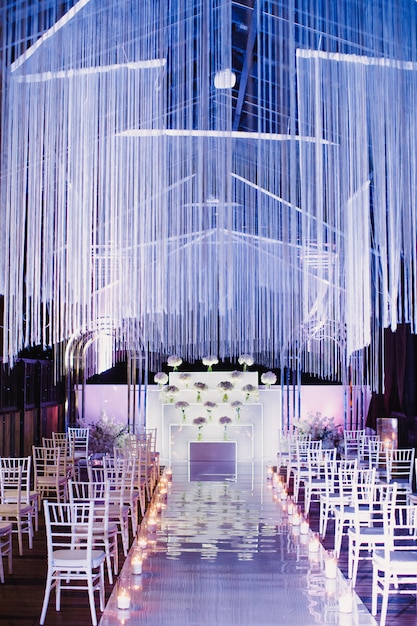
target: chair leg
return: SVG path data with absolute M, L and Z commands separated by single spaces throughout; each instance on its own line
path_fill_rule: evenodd
M 47 610 L 49 602 L 50 595 L 52 583 L 52 573 L 48 571 L 44 598 L 42 608 L 40 620 L 40 625 L 42 626 L 44 624 Z

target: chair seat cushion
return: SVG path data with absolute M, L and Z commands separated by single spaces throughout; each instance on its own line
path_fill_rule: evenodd
M 53 554 L 53 565 L 57 568 L 75 568 L 76 564 L 81 563 L 86 560 L 87 554 L 87 550 L 81 549 L 76 550 L 68 549 L 55 550 Z M 105 553 L 101 550 L 92 550 L 92 563 L 94 568 L 100 566 L 105 557 Z

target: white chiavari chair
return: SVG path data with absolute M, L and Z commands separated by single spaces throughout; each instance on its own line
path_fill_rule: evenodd
M 88 592 L 92 625 L 97 626 L 97 618 L 94 597 L 95 590 L 99 592 L 100 611 L 104 610 L 105 601 L 104 578 L 104 570 L 105 554 L 103 550 L 94 548 L 93 538 L 94 508 L 94 502 L 62 503 L 53 503 L 45 500 L 44 505 L 48 563 L 47 576 L 44 599 L 39 624 L 44 625 L 51 591 L 55 588 L 56 602 L 56 610 L 60 611 L 61 592 L 67 590 L 80 590 L 81 584 Z

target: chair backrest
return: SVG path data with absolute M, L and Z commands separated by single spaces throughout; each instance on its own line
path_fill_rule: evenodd
M 19 502 L 30 503 L 31 491 L 31 464 L 32 460 L 30 456 L 26 457 L 0 457 L 0 466 L 6 473 L 8 485 L 5 489 L 4 498 L 11 502 L 16 502 L 18 494 Z M 19 467 L 21 471 L 17 471 Z
M 386 561 L 390 561 L 393 550 L 410 551 L 417 552 L 417 547 L 416 539 L 417 533 L 417 509 L 416 505 L 396 504 L 392 507 L 385 503 L 383 506 L 384 546 L 384 553 Z M 415 576 L 417 579 L 417 568 Z M 408 562 L 407 567 L 411 567 Z
M 346 459 L 359 457 L 360 453 L 361 445 L 361 440 L 365 433 L 365 429 L 355 430 L 346 429 L 343 431 L 344 447 L 344 455 Z
M 415 448 L 399 449 L 388 448 L 386 451 L 387 477 L 388 481 L 399 481 L 408 482 L 411 488 L 413 476 L 415 457 Z
M 40 446 L 32 446 L 33 454 L 33 460 L 35 480 L 40 477 L 45 476 L 58 476 L 60 473 L 60 450 L 55 448 L 56 447 L 51 448 Z
M 19 464 L 2 464 L 0 466 L 0 500 L 1 504 L 17 503 L 18 508 L 21 503 L 22 468 Z M 14 494 L 13 498 L 9 500 L 8 494 L 12 491 Z
M 88 456 L 89 427 L 69 427 L 67 433 L 68 431 L 68 437 L 70 444 L 70 448 L 71 452 L 74 456 L 85 455 L 86 459 Z
M 77 502 L 73 503 L 56 503 L 45 500 L 44 505 L 48 560 L 51 565 L 54 561 L 54 552 L 57 550 L 73 550 L 76 557 L 71 565 L 71 569 L 74 573 L 77 569 L 91 569 L 92 559 L 93 535 L 94 507 L 94 503 L 90 501 Z M 75 546 L 80 546 L 81 543 L 83 549 L 75 549 Z

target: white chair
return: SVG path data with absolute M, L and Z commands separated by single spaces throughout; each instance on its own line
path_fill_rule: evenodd
M 372 561 L 373 569 L 372 592 L 372 615 L 377 615 L 378 596 L 382 595 L 382 603 L 380 617 L 380 626 L 385 626 L 389 598 L 389 594 L 405 594 L 410 595 L 414 594 L 417 583 L 417 545 L 416 541 L 417 529 L 417 508 L 413 505 L 397 505 L 390 507 L 384 505 L 383 512 L 384 543 L 382 548 L 378 548 L 374 550 Z
M 364 469 L 360 468 L 345 476 L 341 475 L 339 480 L 340 500 L 338 504 L 334 507 L 335 528 L 334 541 L 334 547 L 337 558 L 339 557 L 342 543 L 343 536 L 347 535 L 348 529 L 355 521 L 361 526 L 370 525 L 372 517 L 372 509 L 374 497 L 375 479 L 375 469 Z
M 6 468 L 20 466 L 21 468 L 21 493 L 20 498 L 22 503 L 31 503 L 36 532 L 38 529 L 39 507 L 40 498 L 37 489 L 32 489 L 32 458 L 28 456 L 26 457 L 0 457 L 0 465 Z M 10 482 L 5 494 L 8 502 L 17 502 L 18 494 L 18 477 L 15 473 L 16 483 L 14 487 Z M 12 475 L 8 477 L 11 479 Z
M 385 445 L 383 441 L 379 440 L 370 440 L 368 443 L 368 467 L 376 469 L 376 478 L 381 481 L 386 481 L 387 476 L 386 453 Z
M 399 449 L 388 448 L 386 451 L 387 483 L 397 482 L 397 496 L 401 496 L 405 502 L 407 498 L 412 492 L 412 486 L 415 457 L 415 448 Z
M 289 452 L 290 450 L 286 481 L 287 487 L 289 486 L 291 477 L 301 466 L 305 467 L 307 458 L 307 451 L 311 442 L 311 436 L 296 435 L 292 435 L 289 441 Z
M 320 494 L 319 531 L 322 538 L 326 535 L 328 520 L 331 515 L 333 515 L 335 507 L 340 504 L 341 499 L 341 495 L 339 487 L 339 481 L 341 473 L 349 481 L 351 475 L 353 475 L 357 468 L 357 459 L 346 460 L 346 458 L 336 462 L 335 467 L 329 464 L 325 464 L 326 478 L 325 490 Z
M 33 507 L 28 494 L 23 499 L 22 492 L 22 466 L 18 464 L 14 465 L 8 465 L 0 464 L 0 520 L 13 523 L 13 532 L 17 532 L 19 552 L 19 555 L 23 556 L 23 534 L 28 534 L 28 539 L 29 549 L 33 548 Z M 7 493 L 13 493 L 9 497 Z
M 336 466 L 337 448 L 322 450 L 322 459 L 316 475 L 303 478 L 304 490 L 304 510 L 305 514 L 309 514 L 311 503 L 313 498 L 320 499 L 320 495 L 326 491 L 326 485 L 327 477 L 335 474 Z M 330 464 L 329 468 L 325 467 Z
M 93 549 L 94 502 L 80 502 L 73 505 L 69 503 L 52 503 L 45 500 L 44 505 L 47 542 L 48 566 L 45 593 L 40 620 L 40 624 L 44 625 L 51 591 L 55 588 L 56 604 L 56 611 L 60 610 L 61 590 L 86 588 L 88 592 L 92 624 L 97 626 L 97 620 L 94 596 L 95 591 L 99 592 L 100 611 L 104 610 L 105 602 L 104 579 L 104 568 L 105 554 L 103 550 Z
M 3 559 L 4 555 L 8 557 L 8 573 L 11 574 L 12 572 L 12 524 L 9 522 L 0 522 L 0 583 L 4 583 L 5 581 Z
M 349 429 L 345 429 L 343 433 L 344 447 L 344 459 L 357 459 L 359 464 L 362 437 L 366 434 L 364 429 L 355 430 Z
M 87 464 L 89 452 L 88 448 L 89 444 L 89 427 L 69 427 L 67 432 L 70 448 L 70 453 L 74 460 L 75 467 L 77 468 L 78 474 L 78 478 L 80 479 L 82 461 Z
M 292 471 L 294 479 L 293 486 L 293 494 L 295 502 L 298 502 L 300 485 L 306 480 L 310 480 L 317 476 L 319 471 L 319 467 L 322 457 L 322 440 L 309 441 L 306 445 L 297 442 L 298 456 L 298 462 L 293 466 Z M 300 450 L 301 444 L 302 446 L 302 450 Z
M 52 498 L 59 502 L 65 502 L 67 498 L 67 489 L 68 477 L 61 474 L 60 449 L 53 447 L 33 446 L 34 485 L 39 494 L 41 499 L 46 498 L 50 499 Z
M 87 482 L 74 481 L 70 479 L 69 484 L 69 495 L 70 503 L 74 505 L 79 502 L 94 502 L 95 506 L 94 513 L 93 538 L 93 543 L 95 548 L 100 547 L 104 550 L 106 557 L 106 561 L 109 583 L 113 585 L 113 580 L 112 559 L 115 576 L 118 572 L 118 528 L 116 523 L 110 521 L 109 508 L 109 483 Z
M 391 484 L 383 483 L 376 483 L 373 492 L 373 499 L 371 520 L 368 525 L 363 525 L 360 515 L 354 517 L 353 522 L 348 530 L 348 577 L 352 582 L 352 587 L 356 586 L 359 562 L 365 560 L 371 560 L 374 548 L 384 545 L 384 532 L 382 516 L 382 508 L 384 504 L 390 508 L 396 503 L 396 483 Z

